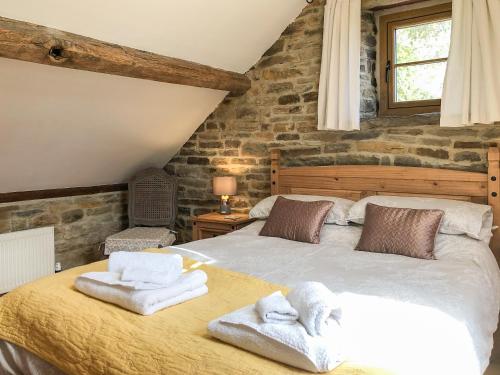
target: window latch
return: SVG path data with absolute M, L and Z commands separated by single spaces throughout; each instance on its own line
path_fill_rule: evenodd
M 389 73 L 391 69 L 391 64 L 390 60 L 388 61 L 387 62 L 387 63 L 385 67 L 385 77 L 386 83 L 389 83 L 390 77 Z

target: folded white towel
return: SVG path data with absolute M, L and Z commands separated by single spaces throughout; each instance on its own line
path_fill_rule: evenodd
M 114 272 L 91 272 L 80 275 L 80 277 L 95 281 L 112 286 L 120 286 L 128 289 L 137 290 L 151 290 L 163 288 L 167 287 L 169 285 L 158 284 L 140 281 L 125 281 L 121 280 L 121 274 Z
M 182 264 L 181 267 L 174 266 L 172 270 L 166 272 L 162 272 L 151 270 L 146 268 L 138 267 L 126 267 L 123 271 L 121 275 L 121 280 L 127 282 L 142 282 L 149 283 L 166 286 L 170 285 L 172 283 L 179 278 L 182 272 Z
M 176 278 L 179 277 L 182 272 L 183 260 L 181 256 L 177 254 L 163 254 L 139 252 L 114 252 L 109 256 L 108 267 L 108 271 L 111 272 L 123 273 L 126 268 L 139 268 L 148 270 L 152 272 L 157 272 L 164 273 Z M 133 280 L 136 281 L 147 281 L 145 280 Z
M 225 342 L 268 358 L 302 369 L 313 372 L 325 372 L 330 371 L 339 365 L 342 360 L 342 350 L 341 346 L 342 340 L 340 329 L 337 324 L 330 324 L 327 336 L 313 337 L 307 334 L 303 326 L 297 322 L 288 325 L 278 324 L 266 324 L 261 321 L 255 310 L 254 304 L 241 309 L 210 322 L 208 328 L 211 335 Z
M 340 306 L 337 298 L 324 284 L 317 282 L 301 282 L 287 296 L 288 302 L 299 312 L 299 320 L 311 336 L 325 335 L 327 331 L 329 323 L 333 321 L 328 318 L 333 318 L 338 321 L 341 313 Z
M 209 291 L 206 285 L 207 277 L 206 273 L 200 270 L 195 271 L 183 274 L 176 282 L 167 287 L 151 290 L 133 290 L 120 286 L 115 286 L 82 276 L 78 277 L 75 281 L 75 286 L 77 290 L 92 297 L 115 304 L 131 311 L 144 315 L 151 315 L 157 311 L 205 294 Z
M 284 297 L 280 290 L 264 298 L 262 298 L 255 304 L 255 308 L 261 319 L 266 323 L 270 323 L 293 324 L 298 318 L 299 314 L 290 304 L 288 300 Z

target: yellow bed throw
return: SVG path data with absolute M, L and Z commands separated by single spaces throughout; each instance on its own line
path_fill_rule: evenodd
M 72 269 L 40 280 L 17 289 L 0 299 L 0 338 L 24 348 L 68 374 L 81 375 L 114 374 L 118 375 L 147 374 L 302 374 L 306 372 L 271 361 L 228 345 L 209 337 L 207 330 L 208 322 L 226 313 L 254 302 L 261 297 L 283 288 L 250 276 L 197 263 L 185 258 L 185 267 L 203 269 L 208 275 L 209 294 L 159 312 L 152 316 L 144 317 L 107 303 L 96 300 L 81 294 L 73 288 L 74 278 L 85 272 L 106 270 L 107 262 L 100 262 Z M 344 364 L 331 373 L 338 375 L 388 374 L 383 370 L 364 369 L 348 364 Z

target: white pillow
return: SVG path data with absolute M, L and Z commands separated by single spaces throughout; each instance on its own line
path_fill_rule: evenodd
M 324 196 L 301 195 L 287 194 L 289 195 L 275 195 L 265 198 L 252 208 L 249 214 L 250 218 L 263 219 L 268 218 L 272 208 L 278 196 L 281 196 L 288 199 L 302 201 L 317 201 L 321 200 L 334 202 L 334 206 L 326 218 L 325 223 L 329 224 L 348 225 L 347 216 L 350 208 L 356 202 L 338 197 Z
M 439 209 L 444 211 L 445 213 L 439 232 L 446 234 L 465 234 L 472 238 L 485 241 L 489 241 L 491 236 L 492 224 L 492 212 L 490 206 L 468 202 L 443 199 L 415 197 L 385 196 L 369 196 L 355 203 L 351 208 L 348 215 L 348 220 L 360 224 L 364 224 L 365 210 L 367 203 L 371 203 L 382 206 L 391 207 L 419 209 Z

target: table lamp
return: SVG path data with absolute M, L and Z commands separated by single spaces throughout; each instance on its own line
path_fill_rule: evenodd
M 237 189 L 237 185 L 236 178 L 231 176 L 224 177 L 213 177 L 213 194 L 221 196 L 220 210 L 218 211 L 222 214 L 230 214 L 231 210 L 229 202 L 229 196 L 233 196 L 236 195 Z

